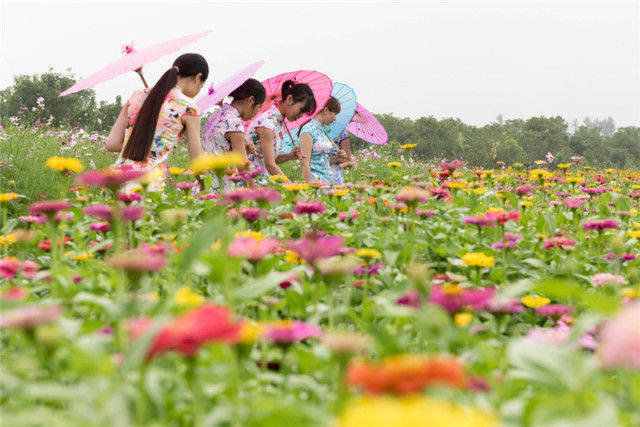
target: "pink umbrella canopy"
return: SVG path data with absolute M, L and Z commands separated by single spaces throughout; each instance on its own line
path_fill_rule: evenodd
M 356 111 L 350 123 L 347 127 L 346 130 L 359 138 L 376 145 L 384 145 L 388 140 L 388 136 L 386 131 L 380 122 L 367 110 L 366 110 L 361 104 L 357 103 Z
M 275 102 L 281 99 L 281 93 L 282 85 L 286 80 L 291 80 L 297 83 L 304 83 L 308 85 L 313 92 L 316 102 L 316 110 L 310 115 L 306 115 L 294 122 L 286 122 L 289 131 L 297 128 L 313 118 L 325 105 L 331 95 L 333 85 L 331 79 L 324 74 L 313 70 L 300 70 L 295 72 L 284 73 L 263 81 L 262 83 L 266 90 L 267 97 L 261 109 L 255 117 L 271 108 Z M 251 121 L 245 122 L 245 128 L 247 128 Z
M 59 96 L 65 96 L 86 89 L 91 88 L 101 83 L 112 79 L 122 74 L 132 71 L 136 71 L 145 65 L 158 59 L 200 39 L 210 33 L 211 29 L 202 32 L 177 38 L 169 41 L 144 48 L 139 50 L 135 50 L 132 45 L 125 46 L 123 50 L 124 55 L 115 61 L 88 77 L 78 82 L 74 85 L 60 94 Z
M 212 106 L 219 103 L 221 101 L 237 88 L 243 84 L 247 79 L 251 78 L 264 63 L 265 62 L 261 60 L 246 67 L 237 73 L 231 76 L 220 84 L 216 86 L 212 84 L 209 88 L 208 94 L 202 97 L 197 100 L 197 105 L 201 113 L 202 113 Z

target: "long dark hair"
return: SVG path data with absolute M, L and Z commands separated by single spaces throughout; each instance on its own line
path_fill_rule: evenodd
M 179 56 L 174 62 L 172 68 L 165 72 L 149 92 L 138 113 L 133 129 L 122 153 L 123 158 L 141 162 L 146 159 L 150 151 L 157 124 L 160 111 L 168 93 L 176 86 L 178 76 L 187 77 L 202 74 L 202 82 L 207 79 L 209 70 L 207 62 L 203 56 L 195 53 L 189 53 Z
M 302 112 L 308 114 L 312 114 L 316 108 L 316 101 L 312 90 L 307 84 L 303 83 L 296 84 L 293 80 L 288 80 L 283 83 L 281 91 L 282 95 L 282 100 L 285 100 L 290 94 L 295 103 L 304 101 L 305 105 Z
M 238 101 L 246 99 L 253 96 L 255 104 L 261 104 L 265 102 L 266 96 L 266 91 L 262 83 L 255 79 L 251 78 L 246 80 L 243 84 L 228 95 L 232 97 L 234 101 Z
M 341 110 L 341 105 L 339 101 L 335 97 L 331 96 L 328 100 L 324 107 L 325 108 L 330 111 L 336 114 L 339 114 Z

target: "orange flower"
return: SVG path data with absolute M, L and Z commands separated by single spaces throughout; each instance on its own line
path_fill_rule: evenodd
M 373 197 L 371 197 L 367 199 L 367 204 L 372 205 L 376 204 L 377 200 L 377 198 Z
M 468 376 L 465 368 L 452 358 L 436 358 L 417 355 L 401 355 L 389 357 L 379 362 L 369 362 L 358 360 L 351 362 L 347 369 L 346 376 L 347 384 L 372 394 L 391 393 L 402 395 L 420 392 L 431 385 L 447 385 L 454 388 L 465 388 L 468 382 Z

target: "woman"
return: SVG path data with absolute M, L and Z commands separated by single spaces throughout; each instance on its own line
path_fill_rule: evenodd
M 316 103 L 314 95 L 310 87 L 305 83 L 296 84 L 290 80 L 286 80 L 281 87 L 282 99 L 270 109 L 258 116 L 248 129 L 246 137 L 256 148 L 257 154 L 252 159 L 254 163 L 265 168 L 270 175 L 284 175 L 278 164 L 295 159 L 301 159 L 300 147 L 295 147 L 289 154 L 280 154 L 283 137 L 288 131 L 284 118 L 291 122 L 298 120 L 304 114 L 312 114 L 316 108 Z
M 328 183 L 332 182 L 331 167 L 332 150 L 336 149 L 335 145 L 326 132 L 324 128 L 335 121 L 337 115 L 341 109 L 339 101 L 335 97 L 330 97 L 325 106 L 314 118 L 303 126 L 299 131 L 300 141 L 300 145 L 302 152 L 302 158 L 301 165 L 303 178 L 306 183 L 310 183 L 314 181 Z
M 128 166 L 145 171 L 149 171 L 158 167 L 164 174 L 147 187 L 152 190 L 163 190 L 169 155 L 186 133 L 189 155 L 192 160 L 203 154 L 200 139 L 200 118 L 198 109 L 193 98 L 199 93 L 208 75 L 208 64 L 203 56 L 193 53 L 180 55 L 174 62 L 172 68 L 166 71 L 152 89 L 137 90 L 131 97 L 121 111 L 106 140 L 106 150 L 120 153 L 114 167 Z
M 343 169 L 353 165 L 351 162 L 351 155 L 350 138 L 347 132 L 343 131 L 334 141 L 334 148 L 331 153 L 332 154 L 331 163 L 331 183 L 337 185 L 343 185 L 344 183 Z
M 240 153 L 247 160 L 247 147 L 254 155 L 253 144 L 249 144 L 245 137 L 245 130 L 243 121 L 251 120 L 261 108 L 266 98 L 266 91 L 263 85 L 256 79 L 248 79 L 229 95 L 234 99 L 230 104 L 222 104 L 222 108 L 211 115 L 204 127 L 203 134 L 203 150 L 210 153 L 219 153 L 233 151 Z M 234 188 L 233 183 L 224 178 L 224 190 L 229 191 Z M 218 185 L 217 177 L 213 176 L 212 189 L 217 189 Z

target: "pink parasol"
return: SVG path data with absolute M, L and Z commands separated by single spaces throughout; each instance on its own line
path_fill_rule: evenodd
M 214 88 L 213 84 L 210 86 L 208 94 L 202 97 L 197 100 L 197 105 L 201 113 L 205 111 L 213 105 L 217 104 L 247 80 L 253 76 L 258 69 L 262 67 L 265 61 L 258 61 L 246 67 L 237 73 L 227 79 Z
M 131 44 L 124 47 L 123 50 L 124 55 L 117 60 L 108 65 L 97 72 L 82 80 L 60 94 L 59 96 L 64 96 L 84 90 L 95 86 L 100 83 L 114 78 L 129 71 L 136 71 L 141 77 L 146 87 L 147 85 L 141 73 L 141 69 L 143 66 L 198 40 L 211 32 L 211 30 L 207 30 L 202 32 L 177 38 L 169 41 L 144 48 L 136 51 Z
M 261 82 L 266 89 L 267 97 L 261 109 L 256 116 L 266 111 L 272 107 L 276 101 L 281 99 L 281 93 L 282 85 L 286 80 L 291 80 L 297 83 L 304 83 L 310 86 L 316 101 L 316 110 L 310 115 L 306 115 L 294 122 L 287 122 L 288 129 L 292 130 L 297 128 L 313 118 L 324 106 L 331 95 L 333 85 L 331 79 L 324 74 L 313 70 L 302 70 L 286 73 L 284 73 Z M 245 122 L 245 128 L 247 128 L 251 121 Z
M 388 135 L 384 128 L 374 116 L 360 104 L 358 102 L 356 109 L 356 111 L 350 123 L 347 127 L 346 130 L 361 139 L 373 144 L 384 145 L 388 140 Z

